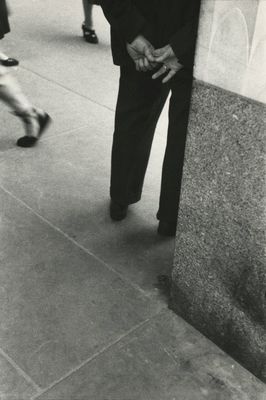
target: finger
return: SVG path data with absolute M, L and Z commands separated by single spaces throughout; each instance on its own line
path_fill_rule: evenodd
M 146 72 L 147 70 L 146 66 L 145 65 L 145 59 L 141 58 L 139 61 L 140 70 L 143 72 Z
M 152 79 L 156 79 L 162 75 L 165 74 L 166 70 L 166 67 L 164 66 L 160 68 L 152 77 Z
M 141 72 L 143 68 L 143 60 L 141 59 L 139 59 L 139 68 Z
M 154 58 L 158 59 L 159 58 L 163 57 L 164 58 L 168 58 L 169 56 L 169 49 L 166 47 L 164 48 L 154 50 L 153 54 Z
M 147 71 L 150 70 L 154 69 L 153 68 L 151 61 L 150 63 L 149 60 L 145 57 L 144 61 L 144 65 L 145 65 Z
M 153 53 L 154 55 L 155 56 L 159 56 L 167 52 L 168 50 L 168 46 L 163 46 L 165 47 L 155 49 Z
M 153 53 L 154 50 L 151 48 L 147 48 L 145 52 L 145 55 L 148 60 L 148 61 L 152 62 L 156 61 L 155 60 Z
M 143 61 L 145 67 L 148 68 L 149 68 L 150 63 L 149 62 L 147 58 L 145 57 Z
M 168 53 L 164 53 L 162 54 L 158 55 L 160 56 L 155 56 L 155 58 L 156 62 L 160 63 L 164 63 L 169 57 L 169 54 Z
M 166 58 L 166 53 L 161 54 L 163 53 L 157 54 L 159 53 L 155 54 L 154 53 L 154 58 L 156 61 L 157 62 L 161 62 L 163 61 L 159 61 L 157 60 L 162 60 L 164 61 Z
M 136 69 L 139 73 L 140 71 L 139 61 L 138 59 L 135 63 Z
M 175 76 L 177 72 L 176 70 L 170 70 L 168 74 L 162 81 L 162 83 L 166 83 L 172 79 L 174 75 Z

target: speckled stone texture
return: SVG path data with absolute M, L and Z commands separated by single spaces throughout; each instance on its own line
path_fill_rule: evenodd
M 259 377 L 262 381 L 266 382 L 266 269 L 265 250 L 266 246 L 265 189 L 265 142 L 266 110 L 264 105 L 211 86 L 195 81 L 184 169 L 183 186 L 178 223 L 173 277 L 171 306 L 174 310 Z

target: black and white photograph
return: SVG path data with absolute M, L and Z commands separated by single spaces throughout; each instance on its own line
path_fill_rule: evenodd
M 0 0 L 0 400 L 266 400 L 266 0 Z

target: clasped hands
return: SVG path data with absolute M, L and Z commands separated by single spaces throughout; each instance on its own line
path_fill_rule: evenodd
M 142 72 L 150 71 L 161 66 L 152 76 L 153 79 L 156 79 L 165 74 L 166 74 L 161 83 L 165 83 L 171 80 L 174 75 L 183 67 L 179 62 L 171 46 L 167 45 L 159 49 L 155 49 L 151 43 L 147 39 L 141 35 L 140 35 L 135 38 L 133 42 L 127 45 L 127 50 L 130 56 L 134 62 L 136 67 L 136 70 Z

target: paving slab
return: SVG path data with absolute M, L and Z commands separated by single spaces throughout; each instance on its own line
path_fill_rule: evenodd
M 27 400 L 39 392 L 39 388 L 33 383 L 30 382 L 30 380 L 25 378 L 22 373 L 17 370 L 12 361 L 10 362 L 2 355 L 2 351 L 0 349 L 0 372 L 1 370 L 0 379 L 0 396 L 1 400 Z
M 1 261 L 0 280 L 1 284 L 0 299 L 1 309 L 0 322 L 0 347 L 40 386 L 45 387 L 69 372 L 87 359 L 93 356 L 157 312 L 156 305 L 152 304 L 143 294 L 124 281 L 94 257 L 70 241 L 55 229 L 44 222 L 7 194 L 0 190 L 1 216 Z
M 154 145 L 151 162 L 148 170 L 143 199 L 139 204 L 130 208 L 128 218 L 120 224 L 112 222 L 108 213 L 109 204 L 110 154 L 112 135 L 109 128 L 112 123 L 112 115 L 110 112 L 103 121 L 101 114 L 95 114 L 96 118 L 91 119 L 91 126 L 70 134 L 44 140 L 33 150 L 15 150 L 1 162 L 0 181 L 2 185 L 40 214 L 110 265 L 122 275 L 150 294 L 158 295 L 158 291 L 154 286 L 157 280 L 157 275 L 170 274 L 174 249 L 174 240 L 163 239 L 157 235 L 157 221 L 155 216 L 157 211 L 159 196 L 160 172 L 163 155 L 164 139 L 157 135 Z
M 168 311 L 159 316 L 145 326 L 136 331 L 72 375 L 41 395 L 37 396 L 37 400 L 85 400 L 89 399 L 108 400 L 237 400 L 266 400 L 265 386 L 243 368 L 176 315 Z

